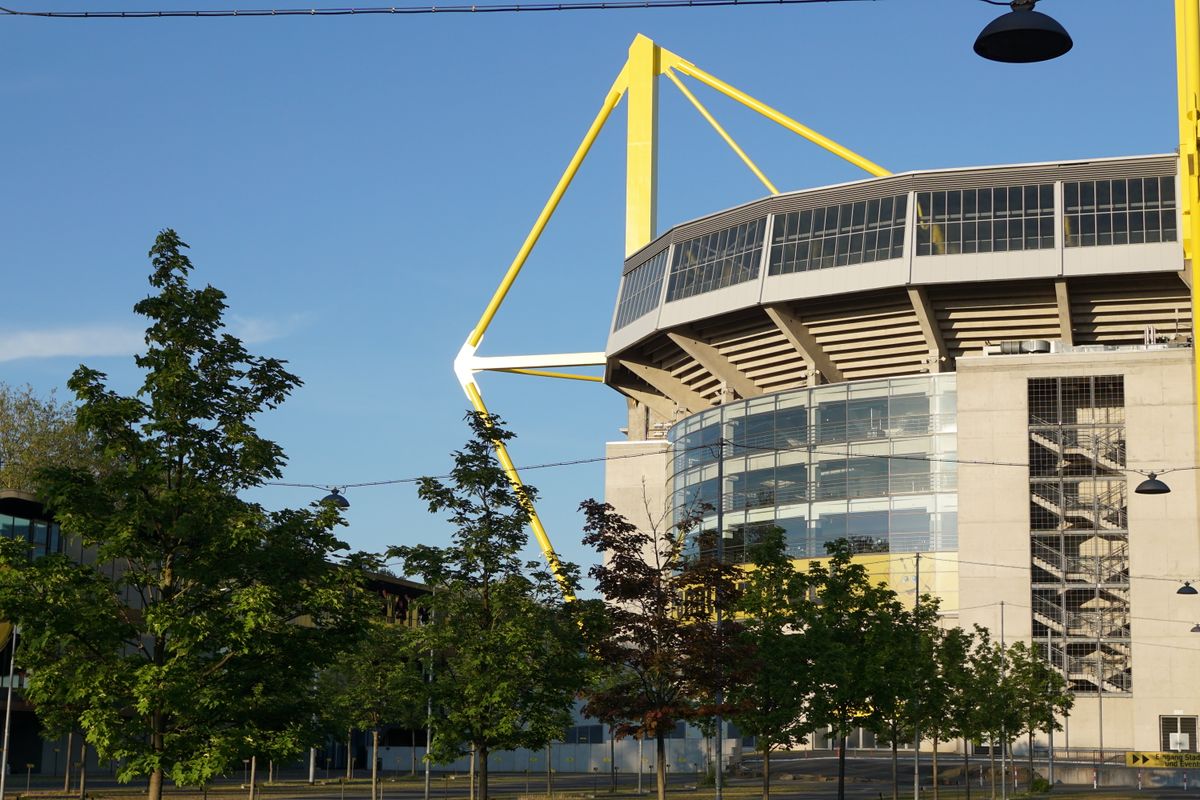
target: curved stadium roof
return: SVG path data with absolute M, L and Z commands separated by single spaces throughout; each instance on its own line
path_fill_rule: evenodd
M 1191 305 L 1178 234 L 1177 156 L 1153 156 L 915 172 L 772 196 L 676 226 L 626 260 L 607 346 L 606 382 L 668 420 L 727 401 L 818 383 L 953 370 L 957 357 L 981 353 L 987 344 L 1020 339 L 1059 339 L 1069 346 L 1143 343 L 1149 328 L 1164 336 L 1191 333 Z

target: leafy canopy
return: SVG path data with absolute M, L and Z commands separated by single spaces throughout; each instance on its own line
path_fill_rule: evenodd
M 223 331 L 224 294 L 210 285 L 198 290 L 188 284 L 193 267 L 176 232 L 165 230 L 150 249 L 152 294 L 134 306 L 148 321 L 145 352 L 135 358 L 144 380 L 135 395 L 123 395 L 107 386 L 105 374 L 81 365 L 68 381 L 78 400 L 77 421 L 105 469 L 101 472 L 67 462 L 40 471 L 35 485 L 64 528 L 94 552 L 96 564 L 80 565 L 56 555 L 30 563 L 17 544 L 5 543 L 0 555 L 0 616 L 18 621 L 25 637 L 18 660 L 29 670 L 28 696 L 53 728 L 78 724 L 103 759 L 119 759 L 121 780 L 149 774 L 151 800 L 160 796 L 164 774 L 181 783 L 200 784 L 252 754 L 283 756 L 309 744 L 316 705 L 311 688 L 319 669 L 359 631 L 366 606 L 355 575 L 331 566 L 327 559 L 346 545 L 333 534 L 339 519 L 332 508 L 269 511 L 239 494 L 281 474 L 284 451 L 255 430 L 256 416 L 279 405 L 301 382 L 277 359 L 250 355 L 239 340 Z

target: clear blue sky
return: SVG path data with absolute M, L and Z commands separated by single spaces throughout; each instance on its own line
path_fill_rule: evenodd
M 892 170 L 1168 152 L 1177 146 L 1172 4 L 1167 0 L 1044 0 L 1039 7 L 1069 28 L 1077 46 L 1057 63 L 1011 66 L 982 62 L 970 50 L 979 29 L 1004 9 L 971 0 L 881 0 L 827 5 L 460 16 L 87 21 L 0 18 L 0 268 L 5 288 L 0 325 L 0 381 L 60 388 L 80 361 L 107 372 L 121 391 L 137 385 L 130 356 L 143 326 L 130 307 L 148 292 L 146 252 L 159 228 L 174 227 L 192 246 L 197 278 L 229 294 L 232 323 L 256 352 L 287 359 L 306 384 L 261 426 L 287 449 L 289 481 L 340 484 L 441 473 L 466 435 L 461 418 L 467 407 L 450 364 L 584 132 L 638 31 Z M 623 258 L 623 105 L 604 133 L 480 349 L 482 355 L 602 350 Z M 600 456 L 625 422 L 622 397 L 601 385 L 492 374 L 480 377 L 486 399 L 520 436 L 511 449 L 518 465 Z M 761 196 L 764 191 L 670 84 L 663 83 L 660 229 Z M 784 191 L 863 177 L 855 169 L 695 84 L 692 88 Z M 355 549 L 446 540 L 448 528 L 424 509 L 411 485 L 351 490 L 348 537 Z M 555 544 L 571 561 L 592 562 L 579 543 L 578 501 L 603 493 L 603 467 L 598 464 L 526 472 L 543 494 L 540 509 Z M 237 8 L 233 0 L 9 0 L 20 8 Z M 318 492 L 267 487 L 255 497 L 273 508 L 308 503 Z

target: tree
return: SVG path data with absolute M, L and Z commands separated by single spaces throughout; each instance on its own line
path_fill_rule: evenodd
M 950 695 L 949 732 L 963 740 L 963 774 L 967 800 L 970 798 L 970 755 L 971 743 L 980 743 L 987 734 L 989 723 L 992 713 L 988 700 L 990 693 L 1000 681 L 998 661 L 993 661 L 990 652 L 990 641 L 987 629 L 976 625 L 972 631 L 962 633 L 967 637 L 962 659 L 956 659 L 947 671 L 947 682 Z
M 1024 734 L 1028 737 L 1028 760 L 1031 779 L 1033 774 L 1033 736 L 1038 731 L 1063 730 L 1056 716 L 1069 712 L 1074 702 L 1074 695 L 1068 691 L 1068 681 L 1045 660 L 1035 647 L 1022 642 L 1016 642 L 1008 648 L 1007 660 L 1008 664 L 1007 677 L 1015 706 L 1017 725 L 1012 732 L 1014 737 Z
M 588 662 L 583 644 L 578 603 L 566 603 L 563 591 L 573 595 L 578 580 L 571 564 L 562 564 L 562 586 L 537 562 L 523 562 L 519 555 L 526 545 L 533 489 L 512 487 L 493 450 L 513 437 L 497 417 L 473 413 L 466 416 L 473 435 L 462 450 L 456 451 L 449 482 L 423 477 L 418 490 L 432 513 L 446 513 L 454 528 L 450 547 L 415 546 L 390 548 L 389 555 L 401 559 L 408 574 L 419 574 L 433 592 L 423 600 L 429 622 L 414 630 L 413 647 L 427 665 L 436 720 L 432 745 L 433 759 L 444 762 L 462 756 L 464 743 L 471 745 L 479 760 L 480 798 L 488 798 L 488 754 L 495 750 L 522 747 L 536 749 L 561 735 L 570 722 L 571 705 L 586 680 Z
M 753 735 L 763 763 L 762 800 L 770 798 L 770 753 L 774 749 L 805 742 L 807 701 L 809 696 L 812 664 L 805 643 L 804 633 L 796 623 L 806 615 L 801 607 L 809 603 L 807 575 L 797 572 L 788 556 L 783 530 L 774 526 L 749 550 L 751 568 L 746 571 L 737 610 L 744 618 L 740 639 L 749 656 L 739 681 L 730 689 L 728 700 L 733 709 L 730 715 L 743 735 Z
M 0 488 L 34 493 L 35 489 L 35 476 L 40 469 L 53 466 L 72 466 L 83 468 L 97 465 L 96 453 L 85 431 L 77 427 L 74 408 L 71 404 L 58 402 L 53 392 L 44 398 L 38 396 L 31 386 L 13 387 L 0 383 Z
M 370 731 L 372 736 L 372 799 L 379 797 L 379 737 L 381 725 L 397 722 L 415 728 L 424 723 L 426 687 L 414 640 L 415 632 L 403 624 L 378 618 L 371 621 L 362 640 L 341 656 L 336 664 L 321 675 L 317 690 L 327 700 L 329 717 L 337 721 L 340 734 L 354 728 Z
M 894 623 L 894 591 L 871 582 L 864 565 L 852 562 L 851 545 L 845 539 L 827 544 L 831 558 L 826 562 L 810 562 L 808 578 L 819 594 L 819 602 L 812 605 L 807 618 L 801 622 L 806 631 L 806 644 L 814 660 L 810 717 L 812 724 L 829 726 L 839 748 L 838 778 L 838 800 L 845 798 L 845 745 L 847 736 L 859 722 L 867 716 L 875 682 L 887 678 L 877 672 L 867 654 L 871 642 Z
M 685 558 L 682 543 L 697 530 L 698 520 L 690 517 L 674 528 L 647 532 L 638 529 L 608 505 L 590 499 L 580 506 L 585 515 L 584 542 L 601 553 L 603 561 L 589 570 L 603 599 L 603 619 L 591 641 L 593 654 L 600 666 L 600 675 L 588 691 L 584 712 L 610 725 L 616 737 L 653 737 L 656 749 L 656 786 L 659 800 L 666 796 L 666 737 L 680 721 L 704 722 L 718 712 L 729 713 L 728 703 L 717 704 L 714 690 L 730 686 L 737 650 L 731 646 L 736 628 L 733 617 L 738 569 L 713 559 L 715 531 L 698 533 L 696 558 Z M 721 624 L 715 624 L 717 609 L 721 609 Z
M 933 666 L 933 674 L 924 697 L 926 727 L 933 742 L 932 771 L 934 800 L 939 797 L 938 768 L 938 743 L 958 735 L 959 726 L 956 722 L 963 702 L 969 695 L 965 693 L 965 688 L 971 679 L 969 671 L 970 656 L 973 640 L 971 633 L 959 627 L 953 627 L 945 630 L 935 628 L 929 638 L 929 659 Z
M 148 320 L 146 353 L 135 358 L 145 377 L 138 394 L 125 397 L 107 387 L 105 374 L 80 366 L 68 381 L 79 402 L 77 420 L 105 471 L 65 464 L 41 469 L 34 485 L 63 526 L 95 551 L 97 566 L 75 564 L 55 555 L 30 563 L 19 543 L 8 542 L 0 552 L 0 616 L 18 622 L 24 635 L 18 659 L 29 672 L 28 698 L 40 709 L 70 708 L 101 758 L 119 760 L 121 780 L 148 775 L 150 800 L 160 800 L 165 775 L 178 783 L 201 784 L 252 754 L 285 756 L 310 743 L 317 702 L 310 689 L 318 671 L 358 633 L 364 605 L 356 577 L 326 560 L 346 545 L 333 534 L 339 518 L 332 507 L 270 512 L 238 495 L 280 475 L 285 459 L 281 447 L 256 433 L 255 417 L 281 403 L 300 382 L 279 360 L 249 355 L 238 340 L 222 331 L 225 295 L 211 286 L 195 290 L 187 284 L 192 265 L 177 234 L 166 229 L 151 248 L 153 294 L 134 306 Z
M 891 618 L 891 625 L 874 625 L 868 630 L 869 640 L 863 656 L 871 661 L 869 668 L 876 677 L 871 684 L 870 713 L 865 722 L 879 739 L 890 744 L 893 799 L 899 796 L 898 748 L 901 743 L 911 742 L 914 736 L 914 720 L 919 717 L 931 677 L 933 660 L 929 657 L 930 645 L 938 621 L 938 601 L 925 594 L 912 610 L 905 609 L 896 597 L 884 598 L 883 618 Z
M 1008 737 L 1019 725 L 1016 715 L 1014 699 L 1011 695 L 1011 682 L 1007 680 L 1005 650 L 997 643 L 992 641 L 987 629 L 976 627 L 977 643 L 971 655 L 971 670 L 975 677 L 978 694 L 978 716 L 972 720 L 972 725 L 981 737 L 986 736 L 989 742 L 989 768 L 991 796 L 994 800 L 996 792 L 995 745 L 1001 743 L 1002 754 L 1007 747 Z

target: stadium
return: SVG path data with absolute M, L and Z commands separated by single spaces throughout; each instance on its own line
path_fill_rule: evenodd
M 781 526 L 796 560 L 823 556 L 825 542 L 847 537 L 871 569 L 911 603 L 917 590 L 939 596 L 946 624 L 987 626 L 995 637 L 1032 642 L 1069 681 L 1077 702 L 1055 747 L 1087 750 L 1111 759 L 1126 750 L 1196 750 L 1200 652 L 1192 625 L 1200 620 L 1200 604 L 1176 591 L 1200 573 L 1196 495 L 1196 420 L 1190 276 L 1182 256 L 1179 158 L 1169 155 L 913 172 L 776 195 L 675 226 L 625 259 L 605 353 L 605 382 L 629 401 L 628 439 L 607 445 L 606 497 L 638 524 L 660 527 L 692 509 L 707 508 L 705 527 L 721 529 L 727 556 L 737 560 L 763 527 Z M 1144 495 L 1133 490 L 1155 470 L 1170 485 L 1170 494 Z M 851 744 L 874 746 L 866 731 Z

